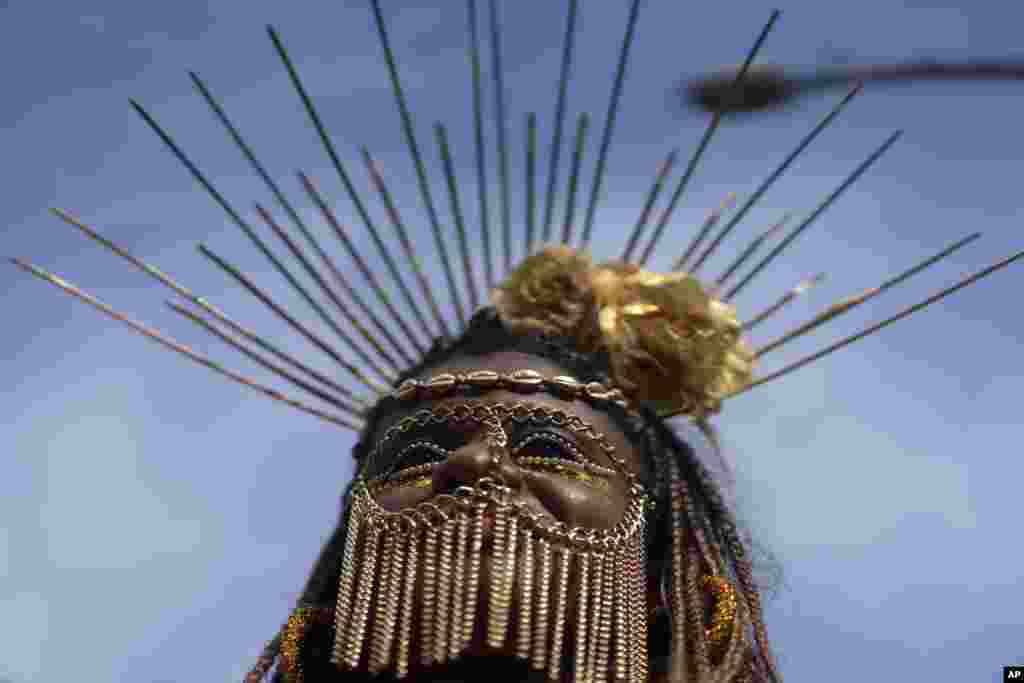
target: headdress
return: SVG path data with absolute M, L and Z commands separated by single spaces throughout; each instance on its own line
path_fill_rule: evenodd
M 133 101 L 135 110 L 341 342 L 328 342 L 225 259 L 203 245 L 200 252 L 339 365 L 345 380 L 325 375 L 272 344 L 210 302 L 66 212 L 54 213 L 165 285 L 192 306 L 171 302 L 169 306 L 320 402 L 316 406 L 256 382 L 104 304 L 61 278 L 17 258 L 14 263 L 71 293 L 162 344 L 223 375 L 342 428 L 359 431 L 379 398 L 466 381 L 538 384 L 583 397 L 600 392 L 665 419 L 683 415 L 704 423 L 731 397 L 782 376 L 910 314 L 1024 256 L 1019 252 L 868 328 L 767 374 L 757 375 L 761 357 L 875 297 L 978 238 L 974 233 L 875 287 L 842 300 L 780 338 L 753 349 L 743 335 L 822 280 L 820 276 L 805 281 L 759 310 L 740 317 L 730 302 L 811 226 L 899 137 L 893 133 L 759 260 L 752 261 L 785 228 L 785 220 L 753 238 L 719 276 L 697 275 L 705 263 L 797 156 L 835 119 L 860 89 L 851 90 L 725 221 L 732 197 L 710 215 L 685 246 L 661 260 L 670 266 L 661 272 L 648 270 L 648 262 L 668 249 L 665 236 L 674 212 L 724 116 L 713 116 L 684 171 L 674 183 L 668 182 L 679 155 L 672 151 L 658 170 L 636 223 L 621 235 L 625 243 L 620 259 L 598 264 L 589 257 L 630 49 L 639 17 L 640 0 L 632 1 L 588 198 L 576 214 L 589 117 L 579 117 L 566 185 L 566 216 L 554 217 L 561 170 L 566 97 L 579 2 L 570 0 L 545 192 L 537 192 L 537 118 L 531 113 L 526 120 L 524 216 L 513 221 L 508 122 L 505 109 L 497 2 L 488 3 L 499 189 L 493 226 L 489 188 L 476 1 L 469 0 L 470 58 L 480 225 L 474 230 L 466 226 L 446 128 L 438 123 L 434 129 L 447 197 L 435 196 L 378 1 L 370 0 L 437 260 L 444 272 L 445 296 L 435 290 L 383 171 L 364 147 L 360 153 L 393 232 L 384 234 L 372 217 L 275 30 L 268 33 L 394 288 L 387 288 L 354 243 L 349 227 L 341 222 L 308 175 L 299 173 L 300 182 L 359 274 L 340 268 L 266 170 L 204 82 L 191 73 L 194 84 L 257 173 L 266 182 L 292 225 L 286 228 L 264 207 L 256 206 L 258 216 L 282 244 L 270 246 L 146 109 Z M 456 338 L 485 299 L 485 291 L 503 325 L 515 333 L 558 338 L 582 353 L 599 354 L 608 360 L 614 387 L 597 388 L 571 384 L 572 378 L 516 377 L 447 377 L 434 387 L 397 383 L 398 378 L 421 359 L 436 338 L 442 346 Z M 718 643 L 742 622 L 727 615 L 748 609 L 711 576 L 708 584 L 719 605 L 712 638 Z M 291 619 L 278 643 L 285 652 L 297 648 L 304 628 L 324 616 L 304 606 Z M 701 554 L 705 544 L 696 528 L 697 542 L 676 538 L 672 549 L 679 567 L 697 566 L 685 553 Z M 688 483 L 673 461 L 673 518 L 684 517 Z M 736 77 L 741 80 L 778 15 L 772 15 Z M 437 206 L 447 198 L 452 227 L 445 229 Z M 652 210 L 668 187 L 674 188 L 656 221 Z M 295 275 L 301 270 L 318 285 L 312 292 Z M 698 671 L 714 654 L 697 652 Z M 678 603 L 676 612 L 695 609 Z M 683 589 L 672 587 L 674 601 Z

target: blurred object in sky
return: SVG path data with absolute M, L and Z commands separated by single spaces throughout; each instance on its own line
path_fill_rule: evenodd
M 681 84 L 680 91 L 690 106 L 717 113 L 741 113 L 778 108 L 789 105 L 798 96 L 835 87 L 847 86 L 853 83 L 895 83 L 908 84 L 936 80 L 1024 80 L 1024 61 L 979 60 L 957 63 L 923 60 L 911 62 L 883 65 L 837 66 L 823 67 L 811 72 L 802 74 L 776 66 L 759 66 L 750 68 L 742 82 L 732 89 L 731 85 L 737 73 L 736 69 L 728 69 Z

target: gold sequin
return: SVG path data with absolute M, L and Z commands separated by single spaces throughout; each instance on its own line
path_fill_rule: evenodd
M 708 575 L 702 579 L 702 584 L 706 591 L 711 595 L 713 604 L 711 623 L 709 628 L 705 631 L 710 642 L 712 651 L 712 657 L 718 659 L 723 655 L 728 644 L 732 632 L 737 610 L 737 597 L 735 589 L 724 577 Z
M 311 626 L 316 625 L 330 625 L 333 619 L 332 610 L 328 608 L 312 607 L 298 607 L 290 615 L 282 635 L 280 660 L 279 669 L 284 676 L 286 683 L 303 683 L 304 678 L 300 660 L 300 652 L 304 638 Z

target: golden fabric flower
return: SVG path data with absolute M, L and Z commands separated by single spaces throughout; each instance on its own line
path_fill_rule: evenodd
M 503 321 L 512 330 L 517 332 L 562 335 L 579 325 L 584 318 L 589 298 L 587 275 L 592 266 L 589 257 L 568 246 L 559 245 L 549 247 L 527 258 L 491 295 L 492 303 L 501 314 Z
M 699 419 L 718 411 L 723 397 L 748 384 L 752 374 L 754 354 L 739 338 L 741 327 L 732 308 L 710 297 L 697 279 L 686 273 L 655 274 L 617 260 L 594 267 L 587 255 L 566 246 L 549 247 L 527 259 L 491 296 L 502 321 L 513 331 L 554 334 L 570 338 L 581 351 L 607 350 L 616 384 L 631 398 L 647 403 L 660 412 L 683 411 Z

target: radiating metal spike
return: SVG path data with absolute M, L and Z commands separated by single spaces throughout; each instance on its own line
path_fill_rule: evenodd
M 303 186 L 339 239 L 391 317 L 409 338 L 420 353 L 425 353 L 425 349 L 416 342 L 412 329 L 394 306 L 386 292 L 352 241 L 346 228 L 342 226 L 327 202 L 319 192 L 306 174 L 300 171 L 297 174 Z
M 633 251 L 637 246 L 640 238 L 644 231 L 654 205 L 664 186 L 664 182 L 674 166 L 677 159 L 679 151 L 677 147 L 671 151 L 659 167 L 654 181 L 645 201 L 643 208 L 624 249 L 621 259 L 628 262 L 632 259 Z
M 435 243 L 448 283 L 453 306 L 461 326 L 466 327 L 466 317 L 441 229 L 425 170 L 416 139 L 412 120 L 401 85 L 382 14 L 378 0 L 370 0 L 389 75 L 402 120 L 403 131 L 415 165 L 420 193 L 428 214 L 433 232 Z
M 715 289 L 719 290 L 724 284 L 766 241 L 772 237 L 786 225 L 792 217 L 792 213 L 786 213 L 778 222 L 755 238 L 734 260 L 715 281 Z
M 628 58 L 635 33 L 635 29 L 639 13 L 640 0 L 633 0 L 627 25 L 626 33 L 621 50 L 602 139 L 585 219 L 582 238 L 582 246 L 585 250 L 589 245 L 598 202 L 601 197 L 606 163 L 619 106 Z
M 131 105 L 193 176 L 225 211 L 234 222 L 289 283 L 292 287 L 333 331 L 358 355 L 365 360 L 368 357 L 362 347 L 351 338 L 296 279 L 291 272 L 269 248 L 248 224 L 215 188 L 168 134 L 142 106 L 131 99 Z M 367 363 L 377 371 L 380 367 L 371 361 Z
M 692 239 L 688 247 L 673 265 L 673 270 L 679 271 L 685 269 L 688 261 L 690 257 L 703 241 L 719 222 L 724 212 L 728 210 L 736 200 L 736 193 L 729 193 L 718 207 L 708 215 L 701 227 Z
M 813 330 L 860 305 L 940 261 L 961 248 L 980 237 L 980 233 L 974 233 L 945 248 L 939 253 L 929 258 L 879 285 L 857 295 L 841 300 L 803 324 L 758 348 L 754 356 L 758 358 Z
M 488 183 L 486 172 L 486 150 L 483 133 L 482 95 L 477 22 L 476 0 L 467 0 L 469 37 L 470 35 L 469 53 L 472 81 L 472 96 L 479 210 L 479 219 L 482 242 L 485 285 L 488 291 L 494 286 L 495 282 L 492 255 L 489 202 L 487 189 Z
M 422 311 L 412 295 L 390 253 L 380 237 L 378 229 L 370 217 L 327 133 L 318 114 L 309 97 L 288 54 L 275 30 L 268 26 L 268 33 L 289 74 L 290 79 L 299 95 L 324 147 L 360 217 L 367 229 L 390 274 L 410 309 L 422 327 L 428 344 L 434 335 Z M 425 349 L 416 335 L 408 339 L 422 355 Z M 408 326 L 402 324 L 403 330 Z
M 50 209 L 56 216 L 77 228 L 87 236 L 123 258 L 140 270 L 205 311 L 238 334 L 251 341 L 293 367 L 305 373 L 340 395 L 348 398 L 365 408 L 369 406 L 369 402 L 321 373 L 291 356 L 236 321 L 201 297 L 174 280 L 161 270 L 135 256 L 122 247 L 102 236 L 83 222 L 60 209 Z
M 812 277 L 801 281 L 776 302 L 770 305 L 742 325 L 743 332 L 748 332 L 756 326 L 763 322 L 786 306 L 802 294 L 808 291 L 822 282 L 826 279 L 826 273 L 822 272 Z
M 367 147 L 361 147 L 361 153 L 367 170 L 381 198 L 382 202 L 396 232 L 410 267 L 416 276 L 425 298 L 444 337 L 451 338 L 452 334 L 438 304 L 432 288 L 424 272 L 421 264 L 413 248 L 407 229 L 396 208 L 378 163 L 372 157 Z
M 370 321 L 380 326 L 380 331 L 391 344 L 395 350 L 411 366 L 414 362 L 388 329 L 381 325 L 377 316 L 370 312 L 360 296 L 350 285 L 323 250 L 292 204 L 284 195 L 277 184 L 256 157 L 253 151 L 206 85 L 193 71 L 189 73 L 194 84 L 218 119 L 225 127 L 250 164 L 271 191 L 277 201 L 284 209 L 293 223 L 317 252 L 349 297 L 359 305 L 367 315 Z M 314 279 L 323 291 L 342 311 L 352 325 L 354 321 L 346 311 L 347 307 L 343 304 L 317 271 L 290 239 L 284 238 L 296 258 L 306 271 L 308 275 Z M 364 335 L 375 348 L 380 347 L 374 338 L 367 336 L 363 330 Z M 412 308 L 417 311 L 415 304 L 410 296 L 407 300 Z M 257 207 L 266 221 L 269 213 Z M 403 288 L 404 284 L 399 279 L 399 286 Z M 375 227 L 368 223 L 375 234 Z M 427 327 L 428 338 L 432 335 Z M 278 235 L 282 235 L 283 231 L 278 230 Z
M 204 245 L 200 244 L 197 249 L 206 257 L 212 261 L 256 297 L 282 319 L 316 346 L 333 359 L 354 377 L 368 387 L 382 394 L 387 389 L 370 380 L 354 365 L 345 359 L 321 338 L 310 330 L 247 278 L 244 274 L 225 260 L 217 255 Z M 393 378 L 370 358 L 361 358 L 388 383 L 393 382 Z
M 895 143 L 902 134 L 902 131 L 897 131 L 892 134 L 835 189 L 803 222 L 788 235 L 750 272 L 736 285 L 726 293 L 723 300 L 728 302 L 737 294 L 758 274 L 780 254 L 828 208 L 847 189 Z
M 828 126 L 861 90 L 859 83 L 848 92 L 846 96 L 805 136 L 797 146 L 761 184 L 748 198 L 716 238 L 701 255 L 695 263 L 692 270 L 696 271 L 714 251 L 763 195 L 821 132 L 825 130 Z
M 365 409 L 337 399 L 263 357 L 227 334 L 218 329 L 209 321 L 197 314 L 172 301 L 164 302 L 173 310 L 187 318 L 245 355 L 256 363 L 287 380 L 323 401 L 329 403 L 339 409 L 361 420 L 365 417 Z
M 667 207 L 659 219 L 643 257 L 638 264 L 642 267 L 646 265 L 657 244 L 660 240 L 671 217 L 681 197 L 722 120 L 722 113 L 716 112 L 712 117 L 701 138 L 683 174 L 677 184 Z M 738 71 L 732 85 L 733 89 L 741 82 L 771 30 L 780 15 L 779 11 L 775 9 L 772 13 Z
M 255 389 L 263 394 L 332 423 L 358 433 L 362 429 L 360 425 L 308 406 L 301 402 L 287 397 L 272 389 L 224 368 L 205 356 L 145 325 L 134 320 L 119 312 L 57 276 L 22 260 L 15 258 L 10 258 L 12 263 L 93 306 L 112 318 L 122 322 L 144 335 L 210 369 L 248 387 Z
M 576 29 L 578 10 L 578 0 L 569 0 L 568 14 L 565 33 L 561 66 L 558 86 L 552 143 L 551 143 L 542 229 L 541 244 L 550 243 L 554 211 L 554 204 L 558 186 L 558 177 L 562 144 L 561 139 L 564 124 L 568 81 L 570 76 Z
M 511 222 L 510 207 L 509 165 L 507 142 L 507 120 L 504 96 L 504 75 L 499 27 L 498 6 L 496 0 L 489 0 L 490 35 L 492 50 L 492 68 L 494 79 L 495 107 L 495 125 L 498 137 L 499 179 L 501 191 L 501 207 L 504 265 L 503 273 L 506 277 L 512 268 Z
M 753 388 L 770 382 L 826 356 L 833 352 L 868 336 L 899 320 L 903 319 L 961 289 L 1003 268 L 1024 257 L 1024 251 L 1020 251 L 976 273 L 912 306 L 905 308 L 900 312 L 858 333 L 846 337 L 777 371 L 756 380 L 746 387 L 729 395 L 728 398 L 745 392 Z
M 536 128 L 536 113 L 530 112 L 526 118 L 526 205 L 525 209 L 526 221 L 526 235 L 524 257 L 532 254 L 534 250 L 536 227 Z
M 470 308 L 475 311 L 480 305 L 480 299 L 470 253 L 458 189 L 445 126 L 438 122 L 435 126 L 435 131 L 446 177 L 452 214 L 455 221 L 459 248 L 463 264 L 466 286 L 470 296 Z
M 563 225 L 562 244 L 571 245 L 572 239 L 573 224 L 576 207 L 576 200 L 579 177 L 589 120 L 587 113 L 581 113 L 578 118 L 575 147 L 570 172 L 568 194 L 566 204 L 566 212 Z
M 307 272 L 317 280 L 325 291 L 329 293 L 329 297 L 348 322 L 370 345 L 377 354 L 387 362 L 397 372 L 401 372 L 401 367 L 387 351 L 383 349 L 380 343 L 362 324 L 353 314 L 348 307 L 327 285 L 311 266 L 296 243 L 265 208 L 256 203 L 255 208 L 262 219 L 286 245 L 297 260 L 308 268 Z M 385 337 L 393 342 L 393 346 L 399 353 L 407 364 L 411 365 L 415 362 L 398 343 L 394 337 L 387 328 L 380 328 L 386 333 Z M 338 274 L 347 291 L 358 296 L 344 277 Z M 376 321 L 378 316 L 373 316 L 368 319 Z

